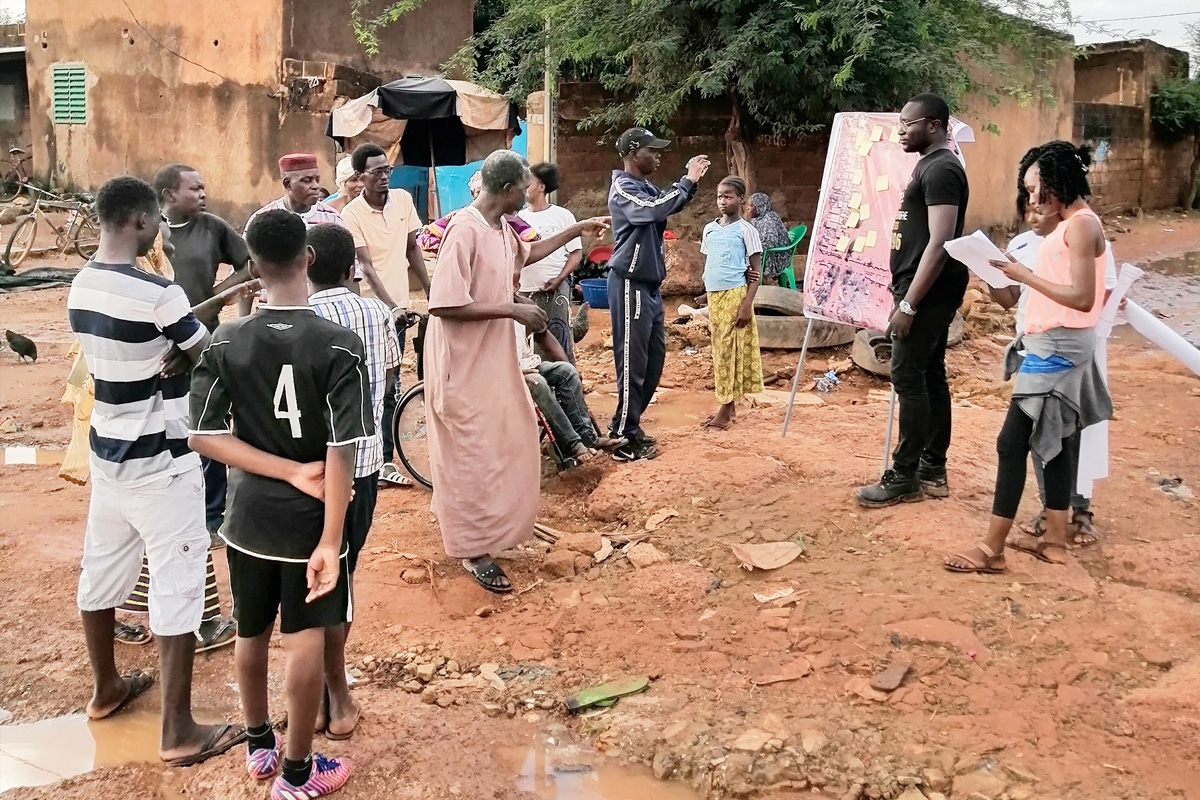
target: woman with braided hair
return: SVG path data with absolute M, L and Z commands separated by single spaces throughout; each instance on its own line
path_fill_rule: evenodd
M 1038 217 L 1062 219 L 1039 246 L 1033 271 L 1013 259 L 991 262 L 1013 281 L 1029 287 L 1029 298 L 1020 332 L 1005 354 L 1005 377 L 1016 376 L 1010 408 L 996 444 L 999 458 L 996 490 L 988 534 L 970 550 L 949 556 L 943 566 L 953 572 L 1000 573 L 1005 567 L 1003 551 L 1006 545 L 1049 563 L 1065 564 L 1068 516 L 1074 477 L 1066 443 L 1077 431 L 1111 417 L 1112 403 L 1095 357 L 1097 341 L 1093 331 L 1103 306 L 1106 244 L 1100 219 L 1087 203 L 1090 150 L 1061 140 L 1032 149 L 1023 160 L 1019 191 L 1027 192 L 1027 202 Z M 1041 536 L 1020 534 L 1008 540 L 1026 478 L 1026 460 L 1030 452 L 1043 464 L 1045 491 L 1045 530 Z

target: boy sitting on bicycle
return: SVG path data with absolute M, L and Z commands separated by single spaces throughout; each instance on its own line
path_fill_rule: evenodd
M 514 322 L 518 358 L 530 393 L 553 435 L 556 459 L 561 470 L 571 469 L 595 457 L 601 450 L 610 451 L 622 445 L 624 440 L 600 436 L 587 407 L 578 371 L 570 362 L 557 339 L 546 330 L 532 335 L 518 322 Z

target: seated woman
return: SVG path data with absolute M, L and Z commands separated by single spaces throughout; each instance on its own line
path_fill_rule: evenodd
M 518 358 L 532 397 L 554 438 L 556 461 L 560 470 L 570 469 L 595 457 L 599 450 L 613 450 L 625 441 L 599 435 L 586 404 L 579 372 L 568 360 L 559 342 L 546 330 L 531 336 L 521 323 L 514 323 Z
M 987 536 L 971 549 L 947 557 L 944 567 L 953 572 L 1002 573 L 1006 545 L 1049 563 L 1066 563 L 1068 513 L 1074 476 L 1065 442 L 1077 431 L 1112 416 L 1112 403 L 1094 355 L 1097 341 L 1094 331 L 1103 304 L 1106 242 L 1100 220 L 1084 199 L 1091 193 L 1087 179 L 1090 150 L 1057 140 L 1031 150 L 1021 162 L 1018 191 L 1026 194 L 1037 215 L 1062 219 L 1039 246 L 1033 271 L 1013 260 L 991 262 L 1011 279 L 1031 289 L 1022 331 L 1006 352 L 1004 377 L 1017 373 L 1010 407 L 997 442 L 999 461 L 992 515 Z M 1027 458 L 1030 452 L 1043 463 L 1046 514 L 1044 534 L 1009 537 L 1025 483 Z
M 450 220 L 457 211 L 452 211 L 437 220 L 423 227 L 417 234 L 417 244 L 424 251 L 431 254 L 436 254 L 440 248 L 443 237 Z M 503 217 L 519 238 L 524 242 L 533 242 L 539 239 L 538 233 L 524 220 L 518 214 L 508 214 Z M 481 172 L 475 172 L 469 180 L 468 188 L 473 199 L 477 199 L 482 191 L 482 181 Z
M 764 252 L 762 262 L 762 283 L 778 283 L 781 275 L 792 263 L 792 255 L 787 253 L 767 253 L 770 249 L 787 245 L 791 242 L 788 230 L 780 217 L 774 210 L 769 196 L 764 193 L 755 193 L 750 196 L 747 211 L 747 218 L 758 233 Z

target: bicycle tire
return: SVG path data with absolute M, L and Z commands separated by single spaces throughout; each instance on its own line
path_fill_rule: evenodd
M 18 165 L 12 161 L 4 160 L 0 162 L 0 202 L 10 202 L 20 195 L 25 190 L 25 184 Z
M 37 218 L 34 214 L 30 214 L 15 227 L 9 239 L 5 253 L 5 261 L 14 268 L 20 265 L 25 259 L 33 248 L 36 237 Z
M 100 237 L 100 231 L 93 213 L 81 214 L 79 222 L 75 229 L 72 241 L 72 246 L 75 251 L 86 260 L 90 260 L 98 248 Z
M 429 460 L 427 425 L 424 398 L 423 382 L 419 382 L 405 392 L 397 404 L 392 421 L 393 441 L 397 455 L 406 472 L 418 483 L 425 488 L 432 490 L 433 486 Z

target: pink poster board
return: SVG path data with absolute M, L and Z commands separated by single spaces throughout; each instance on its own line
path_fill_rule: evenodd
M 893 308 L 890 265 L 893 228 L 903 195 L 919 156 L 904 152 L 898 141 L 899 113 L 846 112 L 837 114 L 834 119 L 804 278 L 804 307 L 806 316 L 877 330 L 886 329 Z M 950 128 L 964 141 L 974 140 L 969 128 L 952 119 Z M 951 149 L 962 159 L 954 134 L 950 138 Z

